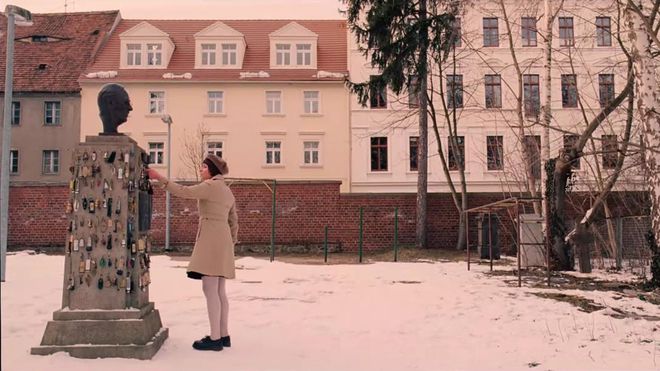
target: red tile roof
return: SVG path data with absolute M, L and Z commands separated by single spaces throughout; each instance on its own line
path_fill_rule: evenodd
M 346 22 L 342 20 L 293 20 L 318 35 L 318 46 L 317 69 L 270 69 L 269 48 L 269 34 L 292 22 L 292 20 L 220 20 L 220 21 L 244 35 L 247 46 L 242 69 L 195 69 L 195 34 L 218 21 L 218 20 L 122 20 L 108 42 L 99 53 L 94 64 L 88 68 L 86 72 L 117 71 L 119 76 L 111 79 L 88 79 L 83 75 L 80 80 L 97 81 L 170 81 L 162 78 L 163 73 L 180 74 L 190 72 L 194 81 L 240 81 L 250 80 L 261 81 L 319 81 L 314 75 L 319 71 L 347 73 L 347 31 Z M 120 69 L 120 34 L 145 21 L 168 34 L 175 45 L 174 53 L 166 69 Z M 250 78 L 240 79 L 239 72 L 257 72 L 264 71 L 270 74 L 270 78 Z M 344 80 L 341 78 L 323 78 L 322 80 Z
M 80 91 L 78 80 L 79 76 L 85 69 L 119 17 L 119 11 L 40 14 L 33 14 L 33 26 L 15 26 L 15 39 L 28 38 L 35 36 L 48 36 L 62 40 L 51 42 L 27 42 L 15 41 L 14 46 L 14 73 L 13 92 L 20 92 L 67 93 Z M 1 91 L 4 92 L 5 80 L 7 19 L 4 15 L 0 17 L 0 73 Z M 46 66 L 41 70 L 38 65 Z

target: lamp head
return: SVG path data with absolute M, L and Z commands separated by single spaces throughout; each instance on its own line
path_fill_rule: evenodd
M 171 125 L 173 122 L 171 115 L 167 114 L 165 114 L 161 116 L 161 120 L 165 123 L 169 125 Z

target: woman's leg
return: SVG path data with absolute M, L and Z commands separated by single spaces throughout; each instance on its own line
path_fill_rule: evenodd
M 220 328 L 220 334 L 224 337 L 229 335 L 228 330 L 228 311 L 229 307 L 228 300 L 226 292 L 226 279 L 223 277 L 219 277 L 218 288 L 217 292 L 218 294 L 221 307 L 221 312 L 219 320 Z
M 207 308 L 211 331 L 210 336 L 212 340 L 218 340 L 221 336 L 220 326 L 221 320 L 221 300 L 219 296 L 219 277 L 203 276 L 202 279 L 203 290 L 207 303 Z

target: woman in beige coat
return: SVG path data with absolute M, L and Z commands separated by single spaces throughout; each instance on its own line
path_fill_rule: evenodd
M 211 334 L 193 343 L 193 348 L 200 350 L 213 350 L 218 351 L 231 346 L 228 330 L 228 302 L 225 285 L 226 279 L 235 279 L 234 250 L 238 229 L 235 199 L 229 187 L 225 184 L 223 176 L 228 173 L 227 163 L 219 157 L 209 153 L 199 169 L 203 183 L 191 186 L 183 186 L 170 181 L 153 169 L 148 169 L 149 178 L 158 180 L 166 190 L 179 197 L 198 200 L 199 222 L 196 240 L 187 272 L 189 278 L 201 279 L 207 303 Z

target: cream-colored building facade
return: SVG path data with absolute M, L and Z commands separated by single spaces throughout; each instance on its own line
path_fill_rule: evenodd
M 441 104 L 438 75 L 443 75 L 442 88 L 448 92 L 447 75 L 456 76 L 456 90 L 462 90 L 460 107 L 456 109 L 458 135 L 463 137 L 466 162 L 465 174 L 469 192 L 516 192 L 524 188 L 525 175 L 522 164 L 521 133 L 515 110 L 518 93 L 518 80 L 503 14 L 498 1 L 477 1 L 463 9 L 458 22 L 462 41 L 456 47 L 456 67 L 451 63 L 444 64 L 442 73 L 436 66 L 432 81 L 436 94 L 432 96 L 438 115 L 440 139 L 443 153 L 448 156 L 448 131 Z M 549 138 L 551 158 L 572 141 L 571 134 L 580 135 L 586 127 L 582 112 L 575 97 L 579 96 L 589 121 L 601 111 L 600 99 L 607 101 L 622 91 L 626 83 L 626 68 L 624 55 L 614 36 L 617 29 L 617 12 L 614 2 L 609 0 L 577 1 L 565 1 L 554 24 L 552 80 L 551 87 L 553 116 Z M 397 96 L 388 91 L 386 101 L 367 102 L 367 107 L 362 107 L 353 94 L 351 101 L 352 182 L 351 189 L 355 192 L 416 192 L 417 174 L 414 168 L 415 140 L 418 135 L 417 109 L 405 92 Z M 537 112 L 544 103 L 547 85 L 544 81 L 543 35 L 545 22 L 543 1 L 506 1 L 514 52 L 524 78 L 523 86 L 525 98 Z M 599 170 L 605 179 L 612 171 L 612 158 L 624 134 L 625 114 L 623 108 L 612 113 L 593 135 L 593 146 L 588 142 L 579 166 L 575 171 L 579 186 L 585 189 L 595 186 L 594 178 Z M 429 118 L 428 181 L 430 192 L 448 192 L 449 188 L 438 153 L 438 143 Z M 365 81 L 379 72 L 366 61 L 352 37 L 349 43 L 349 66 L 352 82 Z M 624 167 L 627 172 L 617 189 L 639 189 L 641 180 L 639 168 L 634 166 L 635 156 L 631 156 Z M 543 129 L 534 113 L 525 113 L 523 136 L 537 136 L 542 148 L 545 144 Z M 631 143 L 639 144 L 639 130 L 634 124 Z M 449 171 L 456 186 L 459 181 L 458 171 Z
M 336 180 L 342 182 L 341 189 L 345 193 L 350 185 L 349 95 L 343 81 L 347 71 L 346 43 L 347 37 L 345 21 L 149 21 L 124 20 L 118 25 L 115 35 L 101 51 L 96 61 L 79 80 L 82 88 L 81 142 L 89 135 L 97 135 L 102 129 L 97 106 L 97 94 L 103 85 L 111 82 L 123 85 L 129 93 L 133 109 L 126 123 L 119 127 L 119 132 L 128 135 L 151 154 L 152 166 L 165 172 L 167 168 L 167 149 L 171 148 L 171 177 L 180 180 L 194 180 L 201 158 L 195 159 L 190 149 L 191 145 L 221 155 L 229 163 L 230 177 L 287 180 Z M 171 143 L 167 143 L 168 127 L 161 119 L 166 114 L 172 118 Z

